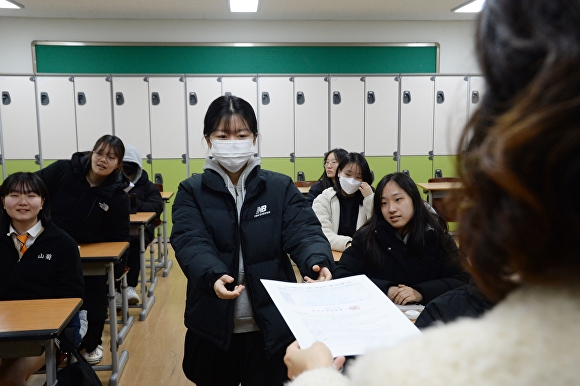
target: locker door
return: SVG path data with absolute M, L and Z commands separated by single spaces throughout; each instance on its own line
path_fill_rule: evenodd
M 365 155 L 369 164 L 375 175 L 375 185 L 385 175 L 397 171 L 398 158 L 399 124 L 399 76 L 366 76 L 365 83 Z
M 221 95 L 221 84 L 216 77 L 186 77 L 187 101 L 187 108 L 189 153 L 190 163 L 192 159 L 204 160 L 209 151 L 205 140 L 203 136 L 203 127 L 205 115 L 209 106 L 215 99 Z M 190 166 L 190 171 L 198 173 L 201 172 L 201 165 L 194 169 Z
M 92 151 L 95 141 L 103 135 L 113 133 L 112 126 L 111 84 L 109 77 L 74 77 L 75 94 L 76 123 L 77 137 L 77 146 L 80 151 Z
M 43 160 L 69 159 L 73 153 L 77 151 L 76 123 L 75 118 L 74 85 L 72 77 L 37 77 L 37 98 L 39 121 L 41 153 Z
M 137 148 L 143 158 L 150 158 L 151 152 L 149 111 L 148 90 L 148 84 L 143 77 L 113 77 L 113 103 L 114 133 L 123 140 L 124 144 L 131 144 Z M 143 169 L 151 171 L 145 162 L 143 162 Z
M 435 76 L 435 83 L 434 127 L 434 147 L 433 151 L 435 156 L 448 156 L 457 154 L 458 144 L 462 131 L 467 121 L 467 106 L 466 99 L 468 84 L 467 77 L 461 76 Z
M 294 150 L 294 133 L 293 78 L 286 76 L 279 77 L 258 77 L 259 101 L 258 109 L 259 139 L 259 152 L 262 159 L 262 164 L 264 168 L 282 173 L 292 177 L 294 173 L 294 165 L 291 161 Z
M 151 153 L 153 159 L 182 159 L 185 161 L 184 155 L 186 151 L 186 137 L 185 88 L 184 78 L 176 77 L 149 77 L 149 91 L 151 134 Z
M 325 152 L 329 150 L 328 129 L 328 77 L 294 77 L 294 84 L 295 146 L 295 157 L 322 157 Z
M 434 82 L 430 76 L 402 76 L 401 81 L 401 112 L 400 147 L 401 157 L 400 166 L 401 170 L 409 170 L 411 177 L 417 182 L 424 182 L 432 176 L 432 165 L 433 137 Z
M 354 77 L 331 77 L 330 86 L 330 114 L 331 118 L 330 125 L 330 148 L 343 148 L 351 152 L 364 152 L 364 79 L 359 76 Z
M 481 76 L 469 76 L 469 82 L 468 107 L 469 116 L 470 118 L 477 109 L 485 91 L 485 79 Z
M 7 76 L 0 78 L 0 91 L 2 95 L 2 101 L 0 105 L 0 126 L 2 130 L 3 158 L 3 170 L 7 174 L 18 171 L 35 171 L 39 169 L 39 154 L 35 86 L 34 77 L 28 76 Z
M 257 77 L 253 76 L 248 77 L 221 77 L 222 87 L 222 95 L 225 95 L 229 93 L 245 100 L 251 105 L 257 116 Z

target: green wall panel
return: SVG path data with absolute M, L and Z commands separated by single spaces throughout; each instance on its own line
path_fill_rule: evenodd
M 294 180 L 294 170 L 295 164 L 291 162 L 289 158 L 261 158 L 261 167 L 264 169 L 274 171 L 288 176 Z
M 397 161 L 393 160 L 393 157 L 366 157 L 366 159 L 369 164 L 370 169 L 374 172 L 374 181 L 372 185 L 376 187 L 379 181 L 386 175 L 397 171 Z
M 186 178 L 186 165 L 179 159 L 155 159 L 152 164 L 153 177 L 155 173 L 161 173 L 163 178 L 163 191 L 172 191 L 176 193 L 180 182 Z M 172 211 L 172 206 L 173 198 L 167 204 L 166 208 L 168 216 L 167 231 L 169 237 L 172 227 L 172 219 L 171 215 Z
M 337 45 L 251 46 L 243 47 L 216 45 L 97 45 L 68 45 L 64 43 L 34 42 L 34 49 L 37 73 L 102 74 L 247 74 L 255 73 L 266 74 L 355 73 L 433 73 L 437 71 L 437 47 L 434 43 L 426 46 L 345 46 Z
M 417 183 L 426 182 L 433 176 L 433 161 L 425 156 L 402 156 L 400 162 L 400 171 L 409 170 L 411 178 Z M 419 189 L 422 197 L 426 200 L 426 196 L 421 189 Z
M 189 159 L 189 168 L 190 176 L 192 175 L 191 174 L 195 173 L 200 174 L 198 173 L 203 173 L 203 167 L 205 163 L 205 159 Z
M 435 156 L 433 162 L 433 177 L 436 169 L 441 169 L 443 177 L 455 177 L 458 175 L 457 170 L 457 156 Z
M 295 158 L 295 172 L 293 180 L 296 181 L 298 172 L 304 172 L 306 181 L 314 181 L 318 180 L 324 171 L 323 161 L 324 163 L 324 157 L 316 158 Z
M 35 172 L 40 170 L 40 166 L 36 162 L 35 160 L 5 160 L 3 167 L 6 171 L 7 176 L 13 173 L 18 172 Z

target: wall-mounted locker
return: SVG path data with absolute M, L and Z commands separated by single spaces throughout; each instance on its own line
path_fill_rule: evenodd
M 222 95 L 230 94 L 241 98 L 247 101 L 252 107 L 257 115 L 257 76 L 243 76 L 239 77 L 221 77 L 222 89 Z
M 79 151 L 88 151 L 93 149 L 95 141 L 103 135 L 113 133 L 112 124 L 111 81 L 110 77 L 101 76 L 99 77 L 74 77 L 74 94 L 76 117 L 77 141 L 77 147 Z
M 469 76 L 469 81 L 468 104 L 468 110 L 469 116 L 470 118 L 479 107 L 484 93 L 485 93 L 485 79 L 481 76 Z
M 364 77 L 358 76 L 344 76 L 336 77 L 334 76 L 330 78 L 330 148 L 343 148 L 350 152 L 364 152 L 364 107 L 365 109 L 364 94 L 365 86 L 364 81 Z
M 36 94 L 38 109 L 38 117 L 42 160 L 46 160 L 69 159 L 73 153 L 77 151 L 76 121 L 75 116 L 74 87 L 74 79 L 71 77 L 36 77 L 36 83 L 37 87 Z
M 0 90 L 2 97 L 0 104 L 0 125 L 2 132 L 2 145 L 3 171 L 6 175 L 18 171 L 37 171 L 40 167 L 40 163 L 35 90 L 34 76 L 0 76 Z
M 149 88 L 147 79 L 141 76 L 137 77 L 119 77 L 115 76 L 112 83 L 113 91 L 113 112 L 114 134 L 122 139 L 125 144 L 130 144 L 137 147 L 142 157 L 150 163 L 151 157 L 150 121 L 149 116 Z M 143 163 L 143 168 L 151 174 L 151 169 L 147 164 Z
M 188 153 L 190 160 L 195 159 L 204 160 L 208 152 L 208 147 L 203 136 L 203 128 L 205 115 L 209 106 L 215 99 L 221 95 L 221 83 L 216 76 L 210 77 L 186 77 L 186 91 L 188 138 Z M 192 172 L 201 173 L 201 166 L 194 169 L 190 168 L 188 175 Z
M 322 157 L 325 152 L 329 150 L 329 141 L 328 137 L 329 117 L 328 97 L 329 89 L 328 77 L 318 76 L 314 77 L 294 77 L 294 83 L 295 151 L 295 157 Z
M 278 77 L 258 77 L 258 105 L 259 149 L 259 153 L 262 158 L 262 164 L 265 169 L 270 169 L 294 177 L 294 165 L 293 161 L 294 147 L 294 109 L 293 105 L 294 85 L 293 78 L 286 76 Z
M 433 130 L 434 90 L 434 79 L 429 76 L 401 76 L 400 108 L 400 151 L 401 155 L 400 164 L 400 170 L 409 170 L 411 177 L 417 182 L 425 182 L 432 174 Z
M 385 175 L 397 171 L 398 164 L 399 118 L 399 90 L 400 78 L 396 76 L 366 76 L 365 81 L 365 90 L 364 94 L 365 104 L 365 155 L 369 164 L 375 175 L 375 185 Z

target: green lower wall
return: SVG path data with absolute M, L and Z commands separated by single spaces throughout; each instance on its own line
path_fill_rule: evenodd
M 443 177 L 455 177 L 458 175 L 457 170 L 457 156 L 435 156 L 433 162 L 433 177 L 436 169 L 441 169 Z
M 428 181 L 428 179 L 433 177 L 433 161 L 426 156 L 402 156 L 400 160 L 400 171 L 408 170 L 412 179 L 417 183 L 426 182 Z M 426 195 L 425 195 L 420 188 L 420 192 L 423 199 L 426 199 Z
M 186 165 L 179 159 L 155 159 L 152 164 L 152 168 L 151 179 L 153 179 L 156 173 L 161 173 L 163 180 L 163 191 L 171 191 L 176 193 L 180 182 L 184 180 L 187 177 L 186 172 Z M 168 232 L 167 238 L 171 234 L 172 224 L 171 218 L 173 197 L 167 204 L 166 208 L 168 216 L 167 230 Z
M 294 175 L 294 171 L 295 163 L 291 162 L 289 158 L 261 158 L 261 167 L 264 169 L 274 171 L 286 175 L 295 180 Z
M 310 158 L 295 158 L 295 171 L 293 180 L 296 181 L 297 180 L 297 176 L 300 171 L 304 172 L 306 182 L 307 181 L 315 181 L 319 179 L 324 171 L 324 167 L 323 165 L 324 161 L 324 157 L 320 157 Z
M 372 186 L 376 187 L 379 181 L 386 175 L 397 171 L 397 161 L 392 159 L 394 157 L 366 157 L 366 159 L 372 172 L 374 173 L 374 180 Z
M 40 166 L 36 162 L 35 160 L 5 160 L 3 165 L 0 166 L 6 171 L 6 177 L 13 173 L 18 172 L 35 172 L 40 170 Z M 0 173 L 2 173 L 2 169 L 0 169 Z M 3 174 L 0 174 L 0 178 L 1 178 Z

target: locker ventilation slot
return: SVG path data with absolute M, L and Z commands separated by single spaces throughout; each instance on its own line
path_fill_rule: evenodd
M 189 97 L 189 104 L 192 105 L 197 105 L 198 101 L 198 100 L 197 96 L 195 92 L 190 92 Z
M 443 91 L 438 91 L 437 94 L 437 103 L 440 104 L 444 103 L 445 100 L 444 93 Z
M 45 106 L 49 104 L 49 97 L 47 92 L 41 92 L 41 105 L 43 105 Z
M 270 97 L 268 92 L 262 92 L 262 105 L 268 105 L 270 102 Z
M 406 104 L 410 103 L 411 101 L 411 93 L 408 91 L 404 91 L 403 94 L 403 103 Z
M 305 96 L 303 92 L 297 92 L 297 104 L 299 105 L 303 105 L 305 102 Z
M 155 92 L 152 92 L 151 101 L 152 105 L 156 106 L 160 104 L 160 98 L 159 93 Z
M 77 98 L 78 102 L 78 105 L 82 105 L 81 106 L 86 104 L 86 97 L 84 93 L 85 92 L 78 92 Z
M 117 92 L 115 96 L 116 105 L 120 106 L 124 104 L 124 97 L 122 92 Z
M 3 93 L 2 91 L 2 104 L 5 105 L 9 105 L 11 102 L 11 98 L 9 92 L 4 91 Z
M 341 102 L 341 96 L 339 91 L 334 91 L 333 94 L 333 104 L 336 105 L 340 104 Z
M 374 91 L 368 91 L 367 96 L 367 103 L 370 104 L 374 104 L 375 102 L 375 95 Z

